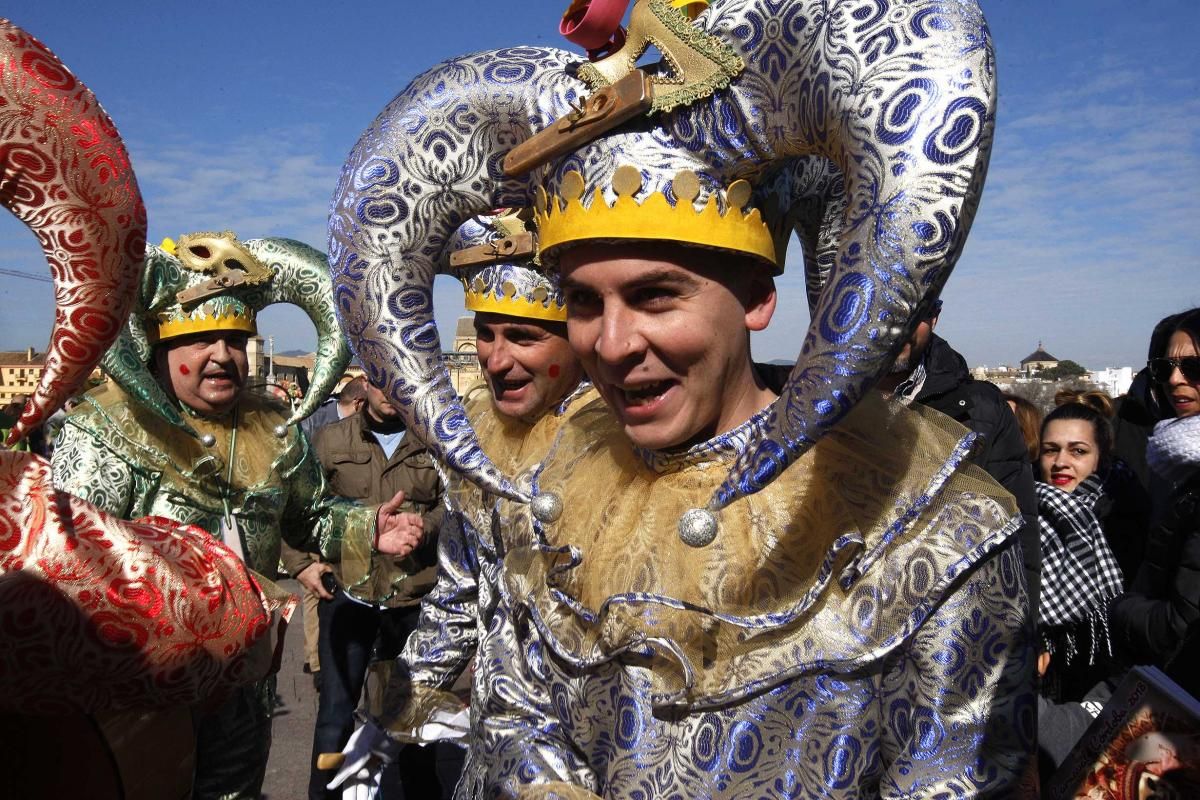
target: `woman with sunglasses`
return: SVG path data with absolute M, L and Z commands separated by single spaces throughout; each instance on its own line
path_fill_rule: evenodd
M 1154 333 L 1148 366 L 1154 381 L 1153 393 L 1160 407 L 1174 416 L 1157 423 L 1147 445 L 1146 456 L 1158 491 L 1151 493 L 1167 498 L 1156 511 L 1157 523 L 1152 526 L 1145 557 L 1130 592 L 1120 597 L 1111 608 L 1114 641 L 1122 646 L 1130 662 L 1166 666 L 1169 672 L 1185 675 L 1200 669 L 1200 663 L 1180 664 L 1175 657 L 1189 632 L 1199 636 L 1200 622 L 1200 308 L 1195 308 L 1163 321 Z

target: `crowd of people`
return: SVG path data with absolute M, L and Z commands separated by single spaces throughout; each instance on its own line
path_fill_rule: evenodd
M 752 3 L 672 4 L 640 0 L 619 43 L 596 2 L 572 4 L 563 31 L 593 54 L 588 64 L 549 48 L 510 48 L 456 59 L 426 72 L 388 106 L 351 152 L 331 205 L 329 255 L 293 240 L 201 232 L 146 246 L 144 209 L 132 178 L 88 173 L 79 119 L 120 141 L 85 87 L 57 111 L 28 115 L 29 142 L 65 149 L 83 172 L 67 185 L 120 184 L 126 209 L 75 230 L 77 214 L 28 214 L 30 204 L 61 212 L 65 195 L 38 191 L 43 174 L 5 167 L 5 206 L 61 239 L 96 248 L 86 270 L 52 269 L 54 279 L 104 291 L 65 293 L 59 320 L 110 320 L 54 334 L 56 366 L 30 401 L 0 419 L 20 439 L 76 391 L 98 359 L 111 380 L 77 398 L 45 458 L 0 452 L 1 631 L 22 630 L 23 667 L 0 648 L 6 729 L 32 732 L 0 747 L 24 796 L 114 768 L 117 797 L 258 798 L 270 755 L 278 624 L 294 605 L 274 583 L 281 569 L 305 590 L 306 669 L 318 690 L 309 798 L 1034 797 L 1133 665 L 1154 665 L 1196 694 L 1200 666 L 1200 307 L 1167 316 L 1151 332 L 1147 364 L 1126 396 L 1063 390 L 1049 413 L 970 375 L 964 359 L 936 331 L 946 282 L 980 198 L 995 109 L 994 63 L 979 10 L 966 1 L 915 36 L 895 35 L 908 17 L 854 12 L 840 60 L 890 35 L 889 68 L 812 99 L 797 75 L 839 82 L 846 66 L 798 39 L 762 61 Z M 247 351 L 261 309 L 277 301 L 299 304 L 318 328 L 319 347 L 310 391 L 295 405 L 249 389 Z M 774 287 L 793 230 L 804 246 L 812 321 L 793 369 L 755 363 L 750 335 L 790 321 Z M 430 297 L 438 269 L 461 278 L 484 382 L 460 398 L 439 361 Z M 4 109 L 43 95 L 49 74 L 70 75 L 37 41 L 7 22 L 5 62 L 56 64 L 2 84 Z M 123 737 L 124 751 L 51 776 L 39 766 L 62 731 L 89 728 Z M 154 761 L 158 727 L 146 716 L 124 731 L 124 712 L 183 719 L 181 757 Z M 644 72 L 620 53 L 654 43 L 667 66 Z M 366 373 L 328 401 L 354 346 Z M 916 98 L 894 75 L 920 72 L 932 90 Z M 52 688 L 38 687 L 27 672 L 33 662 L 56 670 Z M 855 97 L 887 97 L 873 123 Z

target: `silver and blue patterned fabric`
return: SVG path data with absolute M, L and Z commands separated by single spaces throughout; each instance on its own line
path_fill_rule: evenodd
M 478 586 L 479 605 L 471 606 L 450 586 L 427 620 L 443 623 L 436 637 L 409 644 L 409 654 L 434 665 L 422 678 L 436 682 L 439 663 L 465 664 L 467 647 L 477 647 L 471 704 L 472 741 L 457 798 L 517 796 L 533 788 L 565 783 L 604 798 L 695 797 L 746 798 L 804 797 L 865 798 L 1015 796 L 1034 744 L 1033 660 L 1024 579 L 1013 535 L 1019 520 L 1003 490 L 965 461 L 971 436 L 930 468 L 927 492 L 887 492 L 896 482 L 894 428 L 857 410 L 848 435 L 841 426 L 770 488 L 723 510 L 721 536 L 747 531 L 752 546 L 717 551 L 703 576 L 693 569 L 671 577 L 675 517 L 667 503 L 645 503 L 628 493 L 632 478 L 654 491 L 703 493 L 720 477 L 763 415 L 714 440 L 672 455 L 636 451 L 610 423 L 604 404 L 595 401 L 565 420 L 552 451 L 530 478 L 535 485 L 548 480 L 567 498 L 589 497 L 592 528 L 558 533 L 533 522 L 521 504 L 500 500 L 489 534 L 472 533 L 445 551 L 448 574 Z M 833 565 L 810 582 L 779 539 L 811 537 L 813 562 Z M 796 585 L 772 590 L 782 562 Z M 717 591 L 702 605 L 695 588 L 708 582 Z M 805 483 L 838 486 L 807 497 Z M 848 464 L 839 445 L 862 452 Z M 762 613 L 745 616 L 746 598 Z M 597 481 L 594 465 L 603 464 L 606 481 Z M 624 536 L 603 520 L 619 520 Z M 878 523 L 855 529 L 853 519 Z

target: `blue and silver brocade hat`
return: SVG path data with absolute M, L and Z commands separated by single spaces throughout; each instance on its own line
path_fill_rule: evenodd
M 483 454 L 440 360 L 430 289 L 460 222 L 494 208 L 538 206 L 540 235 L 550 252 L 578 241 L 629 237 L 628 224 L 643 208 L 680 222 L 663 236 L 651 222 L 631 238 L 664 238 L 744 253 L 779 268 L 778 250 L 754 225 L 774 230 L 769 208 L 755 209 L 752 189 L 797 159 L 822 158 L 840 173 L 844 194 L 821 269 L 805 271 L 823 285 L 808 287 L 813 309 L 797 363 L 760 436 L 750 441 L 708 506 L 714 511 L 765 486 L 841 420 L 888 369 L 925 307 L 938 296 L 959 256 L 979 202 L 992 142 L 997 92 L 991 38 L 977 0 L 881 0 L 867 4 L 803 0 L 716 0 L 693 22 L 665 0 L 636 0 L 625 46 L 591 65 L 575 54 L 540 46 L 511 47 L 462 56 L 432 68 L 397 95 L 363 134 L 344 166 L 331 206 L 329 252 L 343 322 L 369 376 L 395 398 L 413 429 L 444 462 L 491 492 L 528 500 Z M 637 62 L 650 42 L 663 54 L 663 61 L 640 68 Z M 696 220 L 706 213 L 721 217 L 722 232 L 708 231 Z M 749 237 L 741 244 L 728 215 L 739 216 Z
M 449 245 L 451 265 L 456 268 L 465 291 L 465 306 L 473 312 L 487 312 L 529 319 L 557 322 L 566 322 L 567 309 L 555 275 L 542 270 L 534 263 L 535 251 L 534 237 L 526 221 L 527 216 L 518 212 L 507 212 L 491 216 L 482 215 L 468 219 L 455 233 Z

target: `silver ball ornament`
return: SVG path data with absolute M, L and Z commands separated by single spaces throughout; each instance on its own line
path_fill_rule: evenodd
M 560 518 L 563 510 L 563 504 L 561 499 L 556 493 L 546 492 L 533 497 L 530 504 L 531 512 L 535 519 L 545 524 L 554 523 Z
M 287 435 L 287 426 L 282 424 L 276 425 L 273 429 L 273 434 L 278 438 L 285 438 Z
M 200 440 L 203 445 L 207 447 L 211 447 L 215 445 L 216 439 L 215 435 L 209 433 L 201 436 Z
M 716 516 L 710 510 L 699 508 L 692 508 L 683 515 L 678 524 L 678 532 L 681 539 L 684 543 L 692 547 L 704 547 L 713 542 L 716 538 L 718 527 Z

